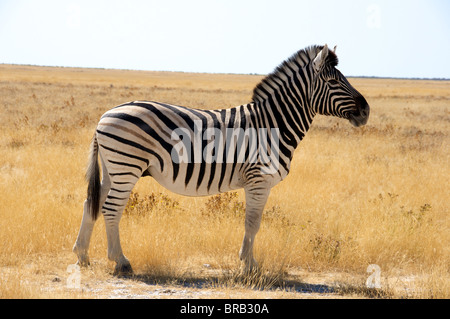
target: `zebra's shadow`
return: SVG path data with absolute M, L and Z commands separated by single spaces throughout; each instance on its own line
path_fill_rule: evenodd
M 171 287 L 183 289 L 190 289 L 205 290 L 227 288 L 235 288 L 237 287 L 251 290 L 268 291 L 281 291 L 304 294 L 334 294 L 338 293 L 338 288 L 325 284 L 313 284 L 305 282 L 300 279 L 266 278 L 265 280 L 260 278 L 256 280 L 239 275 L 234 274 L 227 274 L 208 276 L 190 276 L 185 278 L 181 278 L 174 276 L 159 276 L 144 273 L 140 274 L 131 274 L 118 276 L 121 278 L 136 281 L 147 285 L 150 287 Z

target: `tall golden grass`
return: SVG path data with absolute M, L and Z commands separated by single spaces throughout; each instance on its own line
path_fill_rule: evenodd
M 449 163 L 450 147 L 450 82 L 350 78 L 350 82 L 365 96 L 371 107 L 371 117 L 367 126 L 357 129 L 342 120 L 318 116 L 296 152 L 290 175 L 272 190 L 255 245 L 255 255 L 263 270 L 251 284 L 266 287 L 299 270 L 348 274 L 335 282 L 343 293 L 365 295 L 366 268 L 371 263 L 381 267 L 381 297 L 450 298 Z M 86 191 L 84 176 L 90 139 L 102 113 L 114 106 L 130 100 L 145 99 L 208 109 L 235 106 L 249 101 L 254 86 L 262 76 L 79 69 L 0 65 L 0 171 L 1 175 L 0 192 L 0 294 L 0 298 L 56 297 L 38 287 L 33 288 L 25 281 L 30 272 L 47 274 L 63 270 L 77 259 L 70 252 L 79 228 Z M 197 275 L 204 264 L 223 273 L 223 286 L 238 284 L 234 270 L 239 268 L 238 252 L 243 234 L 243 191 L 213 197 L 189 198 L 170 193 L 150 178 L 143 178 L 138 183 L 121 222 L 122 246 L 136 273 L 159 278 L 186 278 Z M 94 264 L 106 259 L 106 239 L 103 220 L 96 223 L 89 253 Z M 107 277 L 112 266 L 108 263 L 100 272 Z M 39 259 L 39 268 L 28 266 Z M 84 297 L 75 293 L 69 297 Z

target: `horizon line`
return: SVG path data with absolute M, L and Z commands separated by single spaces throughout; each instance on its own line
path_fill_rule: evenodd
M 261 73 L 237 73 L 231 72 L 227 73 L 223 72 L 213 72 L 191 71 L 165 70 L 157 70 L 135 69 L 120 68 L 102 67 L 71 66 L 45 65 L 26 63 L 3 63 L 3 61 L 0 65 L 21 66 L 39 67 L 58 68 L 86 69 L 93 70 L 108 70 L 127 71 L 148 72 L 187 73 L 198 74 L 237 75 L 265 76 L 266 76 L 270 73 L 265 74 Z M 384 76 L 357 75 L 356 75 L 346 75 L 347 78 L 356 78 L 383 79 L 406 80 L 418 80 L 441 81 L 450 81 L 450 78 L 438 77 L 406 77 Z

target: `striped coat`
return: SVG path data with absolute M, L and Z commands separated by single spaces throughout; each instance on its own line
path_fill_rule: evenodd
M 131 272 L 131 266 L 121 249 L 118 229 L 121 216 L 133 187 L 141 176 L 150 176 L 171 191 L 188 196 L 203 196 L 244 188 L 246 197 L 245 232 L 240 254 L 246 269 L 250 269 L 256 264 L 253 258 L 253 243 L 261 221 L 261 216 L 271 188 L 287 176 L 294 152 L 308 130 L 316 114 L 331 115 L 346 119 L 356 126 L 366 124 L 369 114 L 369 106 L 362 96 L 336 68 L 338 56 L 325 45 L 309 47 L 296 53 L 265 78 L 255 87 L 251 103 L 228 109 L 210 110 L 201 110 L 149 101 L 135 101 L 120 105 L 106 112 L 99 121 L 91 146 L 90 163 L 86 176 L 89 183 L 81 227 L 74 249 L 81 264 L 88 264 L 87 252 L 93 225 L 100 211 L 104 215 L 108 240 L 108 257 L 117 262 L 116 272 Z M 99 157 L 102 169 L 102 182 L 100 178 Z

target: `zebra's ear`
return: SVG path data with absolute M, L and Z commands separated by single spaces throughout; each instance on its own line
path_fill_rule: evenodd
M 322 50 L 318 53 L 316 57 L 313 61 L 313 67 L 316 73 L 320 72 L 320 71 L 325 63 L 326 59 L 328 55 L 329 51 L 327 44 L 326 43 Z

